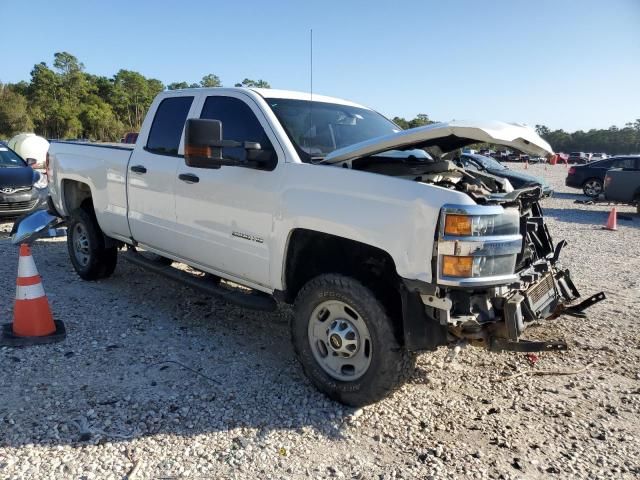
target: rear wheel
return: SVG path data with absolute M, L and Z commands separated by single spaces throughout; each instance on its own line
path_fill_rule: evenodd
M 593 178 L 586 181 L 583 185 L 583 190 L 584 194 L 588 196 L 593 198 L 597 198 L 601 194 L 603 190 L 603 184 L 601 180 Z
M 352 406 L 363 406 L 380 400 L 399 387 L 412 372 L 415 364 L 415 357 L 403 348 L 396 337 L 392 320 L 374 294 L 357 280 L 340 275 L 328 274 L 316 277 L 304 286 L 295 301 L 295 313 L 291 326 L 292 341 L 297 355 L 307 376 L 318 389 L 333 399 Z
M 80 277 L 86 280 L 96 280 L 110 276 L 114 272 L 117 262 L 117 247 L 105 247 L 104 237 L 101 231 L 94 214 L 83 208 L 79 208 L 73 212 L 68 226 L 67 243 L 70 258 L 74 268 Z

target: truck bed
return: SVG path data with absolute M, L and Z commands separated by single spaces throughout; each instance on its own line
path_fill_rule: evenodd
M 63 200 L 65 195 L 63 178 L 67 181 L 76 179 L 88 184 L 91 189 L 93 205 L 99 205 L 100 211 L 99 220 L 100 226 L 106 235 L 117 233 L 128 232 L 127 211 L 127 183 L 127 167 L 135 145 L 114 143 L 93 143 L 57 141 L 52 143 L 49 150 L 50 163 L 49 170 L 53 174 L 50 178 L 50 188 L 53 198 L 58 200 L 55 204 L 57 210 L 64 215 L 68 215 Z M 54 194 L 59 190 L 61 195 Z

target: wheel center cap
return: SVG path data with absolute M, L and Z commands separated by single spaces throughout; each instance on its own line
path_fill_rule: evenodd
M 342 345 L 342 340 L 339 334 L 332 334 L 329 339 L 329 341 L 331 345 L 334 349 L 340 349 Z

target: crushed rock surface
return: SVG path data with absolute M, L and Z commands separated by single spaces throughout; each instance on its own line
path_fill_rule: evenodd
M 564 187 L 565 166 L 530 165 L 529 172 L 546 177 L 556 188 L 556 196 L 542 201 L 552 237 L 569 241 L 562 257 L 584 298 L 603 289 L 609 298 L 591 309 L 587 320 L 564 316 L 528 329 L 528 338 L 568 340 L 570 351 L 540 354 L 532 366 L 523 353 L 492 353 L 467 347 L 449 364 L 446 349 L 420 355 L 414 377 L 392 397 L 357 411 L 329 400 L 315 390 L 302 374 L 290 346 L 287 322 L 290 311 L 284 308 L 273 314 L 255 313 L 209 297 L 121 261 L 111 279 L 88 283 L 77 278 L 69 262 L 64 238 L 38 241 L 32 248 L 55 318 L 65 321 L 69 337 L 60 344 L 16 349 L 0 348 L 0 478 L 17 479 L 227 478 L 232 479 L 346 478 L 359 479 L 469 478 L 529 479 L 534 478 L 638 478 L 640 472 L 640 338 L 637 325 L 640 306 L 640 218 L 633 207 L 619 207 L 618 232 L 602 230 L 611 206 L 574 204 L 581 192 Z M 0 323 L 11 322 L 18 250 L 7 239 L 12 223 L 0 223 Z M 570 375 L 531 375 L 539 371 L 577 372 Z M 523 374 L 507 381 L 505 376 Z

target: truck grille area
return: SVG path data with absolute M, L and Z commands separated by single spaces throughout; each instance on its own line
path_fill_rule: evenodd
M 6 203 L 7 202 L 0 202 L 0 212 L 15 212 L 28 211 L 34 208 L 39 200 L 36 199 L 27 201 Z

